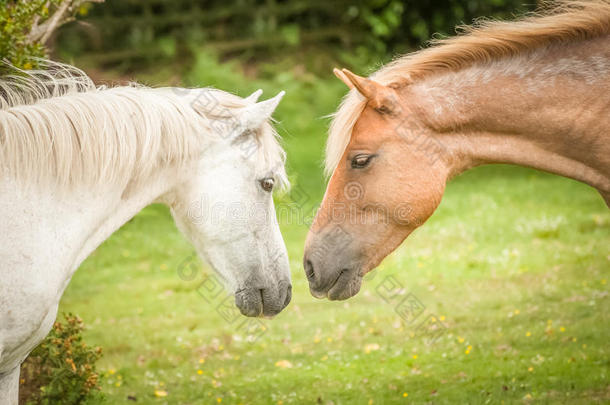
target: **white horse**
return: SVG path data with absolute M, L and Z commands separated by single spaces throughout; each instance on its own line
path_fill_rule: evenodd
M 280 312 L 291 300 L 291 284 L 287 253 L 276 218 L 271 192 L 274 186 L 287 186 L 284 164 L 285 156 L 269 120 L 284 93 L 257 104 L 260 90 L 245 99 L 218 90 L 206 89 L 148 88 L 140 86 L 98 87 L 81 71 L 73 67 L 48 62 L 47 69 L 4 78 L 0 82 L 0 405 L 17 404 L 20 363 L 51 329 L 62 294 L 80 263 L 110 235 L 147 205 L 156 202 L 168 204 L 178 228 L 191 240 L 198 252 L 222 277 L 234 293 L 237 307 L 246 316 L 272 316 Z M 213 220 L 209 220 L 210 207 L 214 207 Z

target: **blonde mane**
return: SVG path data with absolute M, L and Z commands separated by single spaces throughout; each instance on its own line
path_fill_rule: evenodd
M 457 71 L 476 65 L 490 63 L 554 45 L 571 43 L 610 35 L 610 0 L 560 0 L 554 2 L 545 10 L 514 21 L 503 22 L 499 21 L 482 20 L 471 26 L 459 27 L 459 35 L 453 37 L 431 41 L 432 47 L 398 58 L 370 76 L 383 85 L 396 84 L 403 85 L 449 71 Z M 327 175 L 332 174 L 343 154 L 351 136 L 352 129 L 365 106 L 366 100 L 353 89 L 347 94 L 335 115 L 330 127 L 326 150 L 326 158 L 325 167 Z
M 43 70 L 20 72 L 14 75 L 0 78 L 0 174 L 28 183 L 53 183 L 63 188 L 81 184 L 134 184 L 150 175 L 156 168 L 166 165 L 181 165 L 200 155 L 208 137 L 213 133 L 214 119 L 233 119 L 240 109 L 249 105 L 249 101 L 219 90 L 207 89 L 151 88 L 137 85 L 113 87 L 96 86 L 83 71 L 68 65 L 45 61 Z M 283 167 L 285 156 L 272 126 L 267 122 L 255 135 L 258 146 L 254 152 L 261 170 L 281 169 L 279 183 L 286 183 Z M 203 94 L 205 102 L 199 100 Z

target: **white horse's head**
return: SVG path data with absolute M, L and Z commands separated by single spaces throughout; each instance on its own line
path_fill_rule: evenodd
M 273 316 L 287 306 L 291 298 L 291 281 L 289 264 L 286 249 L 276 217 L 272 194 L 274 189 L 287 185 L 284 163 L 284 153 L 276 138 L 276 134 L 270 123 L 271 116 L 283 96 L 283 92 L 271 99 L 261 102 L 256 102 L 262 91 L 258 91 L 244 99 L 214 89 L 193 94 L 191 105 L 208 119 L 213 139 L 193 168 L 192 175 L 173 192 L 171 210 L 178 227 L 189 237 L 199 253 L 216 271 L 235 294 L 235 303 L 243 314 L 249 316 Z

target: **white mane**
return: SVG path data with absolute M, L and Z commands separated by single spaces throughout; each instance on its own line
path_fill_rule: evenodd
M 3 174 L 28 183 L 52 182 L 65 188 L 78 184 L 112 183 L 127 179 L 133 183 L 146 177 L 156 168 L 165 165 L 181 165 L 200 154 L 206 137 L 213 133 L 213 120 L 229 118 L 251 102 L 234 95 L 215 89 L 150 88 L 138 85 L 111 87 L 97 86 L 83 71 L 68 65 L 44 61 L 44 70 L 20 71 L 11 76 L 0 78 L 0 170 Z M 277 140 L 277 134 L 268 122 L 255 134 L 259 147 L 255 150 L 261 171 L 271 168 L 281 169 L 279 182 L 286 183 L 283 167 L 285 155 Z M 192 103 L 194 96 L 206 91 L 214 103 Z

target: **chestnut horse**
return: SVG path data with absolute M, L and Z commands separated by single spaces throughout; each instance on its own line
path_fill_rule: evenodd
M 466 170 L 483 164 L 506 163 L 530 167 L 579 180 L 597 189 L 610 207 L 610 0 L 562 1 L 544 12 L 513 22 L 483 22 L 474 27 L 465 27 L 463 35 L 435 41 L 435 46 L 400 58 L 365 79 L 345 70 L 334 72 L 351 90 L 332 121 L 326 152 L 326 170 L 332 175 L 319 211 L 307 237 L 304 264 L 312 296 L 334 300 L 348 299 L 359 291 L 363 276 L 400 245 L 406 237 L 429 218 L 440 203 L 447 181 Z

